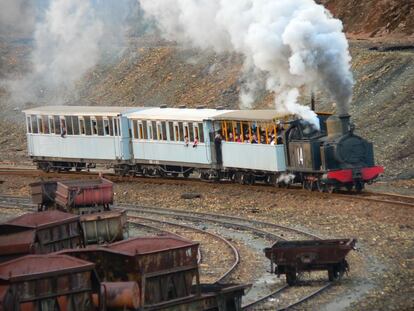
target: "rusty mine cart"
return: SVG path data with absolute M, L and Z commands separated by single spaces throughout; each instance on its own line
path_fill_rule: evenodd
M 330 240 L 318 240 L 296 241 L 278 241 L 269 248 L 264 249 L 265 255 L 271 262 L 271 272 L 278 275 L 285 274 L 287 283 L 292 286 L 296 284 L 297 280 L 297 274 L 302 272 L 319 271 L 327 270 L 330 282 L 341 278 L 343 274 L 349 270 L 349 266 L 345 258 L 349 251 L 355 248 L 356 239 L 332 239 Z

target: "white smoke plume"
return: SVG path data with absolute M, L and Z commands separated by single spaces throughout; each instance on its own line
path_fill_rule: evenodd
M 0 0 L 0 34 L 5 36 L 10 35 L 16 36 L 17 35 L 25 35 L 30 34 L 33 30 L 35 23 L 35 9 L 31 0 Z
M 84 75 L 102 60 L 104 55 L 108 60 L 113 54 L 121 52 L 123 48 L 123 41 L 127 28 L 124 22 L 130 11 L 131 4 L 136 5 L 136 1 L 128 0 L 117 2 L 102 0 L 36 0 L 33 5 L 37 8 L 36 22 L 33 26 L 33 48 L 30 58 L 31 67 L 27 74 L 20 79 L 9 80 L 2 83 L 10 92 L 14 106 L 29 102 L 38 102 L 58 104 L 65 102 L 65 96 L 73 96 L 75 85 Z M 21 3 L 25 0 L 17 0 Z
M 212 49 L 216 52 L 234 52 L 243 54 L 245 62 L 244 67 L 247 72 L 262 72 L 267 76 L 265 88 L 276 93 L 276 109 L 297 114 L 319 127 L 315 113 L 308 108 L 297 103 L 300 89 L 305 87 L 326 90 L 337 103 L 340 113 L 345 113 L 352 96 L 353 79 L 350 69 L 350 57 L 347 42 L 341 21 L 334 19 L 328 11 L 321 5 L 316 4 L 314 0 L 240 0 L 236 1 L 226 0 L 138 0 L 149 17 L 154 18 L 166 39 L 173 40 L 188 46 L 204 49 Z M 248 93 L 254 94 L 254 84 L 250 83 L 245 89 L 249 92 L 242 92 L 245 104 L 252 101 L 252 97 Z

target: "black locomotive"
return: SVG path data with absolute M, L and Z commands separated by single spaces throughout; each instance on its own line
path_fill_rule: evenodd
M 317 130 L 308 123 L 301 120 L 296 120 L 289 122 L 289 126 L 285 133 L 285 148 L 287 163 L 287 170 L 295 174 L 295 182 L 301 183 L 305 189 L 331 192 L 343 187 L 350 191 L 353 187 L 357 191 L 361 191 L 366 183 L 373 181 L 378 175 L 384 171 L 382 166 L 375 166 L 373 148 L 372 143 L 354 134 L 354 128 L 349 115 L 334 115 L 318 114 L 320 122 L 320 130 Z

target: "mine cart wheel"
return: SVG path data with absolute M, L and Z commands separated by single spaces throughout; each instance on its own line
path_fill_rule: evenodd
M 295 269 L 288 269 L 286 273 L 286 282 L 287 282 L 289 286 L 294 286 L 296 284 L 297 280 L 296 272 Z
M 341 268 L 337 266 L 334 266 L 328 269 L 328 273 L 329 281 L 335 281 L 339 280 L 342 276 L 344 272 L 345 271 L 341 271 Z

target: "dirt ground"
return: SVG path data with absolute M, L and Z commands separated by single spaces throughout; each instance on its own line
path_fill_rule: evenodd
M 116 202 L 131 202 L 136 204 L 158 206 L 178 209 L 220 213 L 273 222 L 307 229 L 326 238 L 353 237 L 358 239 L 359 258 L 363 258 L 362 262 L 354 257 L 350 256 L 350 266 L 356 265 L 366 267 L 365 273 L 352 276 L 374 285 L 370 291 L 347 309 L 350 310 L 413 310 L 414 303 L 414 209 L 390 204 L 376 203 L 338 198 L 328 194 L 310 193 L 295 189 L 285 189 L 274 192 L 265 187 L 201 183 L 187 184 L 166 184 L 161 181 L 159 183 L 149 182 L 128 182 L 116 184 Z M 29 195 L 28 183 L 34 180 L 30 178 L 1 176 L 0 193 L 5 193 L 25 196 Z M 202 194 L 201 198 L 186 200 L 181 198 L 181 193 L 196 192 Z

